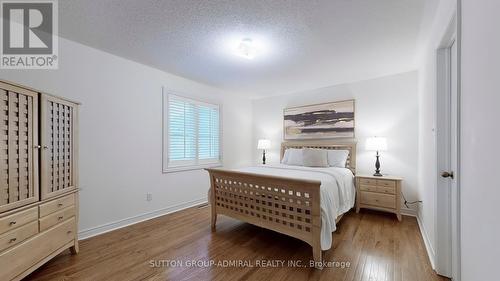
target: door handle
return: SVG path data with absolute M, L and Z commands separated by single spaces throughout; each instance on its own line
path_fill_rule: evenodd
M 441 177 L 445 178 L 449 178 L 454 179 L 454 175 L 453 171 L 449 172 L 445 171 L 441 173 Z

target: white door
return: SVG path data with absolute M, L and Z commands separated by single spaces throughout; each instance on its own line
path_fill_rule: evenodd
M 459 280 L 459 268 L 460 262 L 459 241 L 459 186 L 458 182 L 459 173 L 458 169 L 459 155 L 459 138 L 458 125 L 459 115 L 458 60 L 457 45 L 453 39 L 448 47 L 438 50 L 438 67 L 437 71 L 438 75 L 437 126 L 437 167 L 438 169 L 436 211 L 436 263 L 435 268 L 438 274 L 452 278 L 454 280 Z
M 451 83 L 450 88 L 450 139 L 450 170 L 454 176 L 445 178 L 450 181 L 451 209 L 451 260 L 452 278 L 455 280 L 459 280 L 459 259 L 460 255 L 459 250 L 459 235 L 460 231 L 459 226 L 459 212 L 460 208 L 459 203 L 460 201 L 458 179 L 460 175 L 458 168 L 459 146 L 458 130 L 459 110 L 458 73 L 458 60 L 457 45 L 454 41 L 450 49 L 450 70 L 451 75 L 450 79 Z

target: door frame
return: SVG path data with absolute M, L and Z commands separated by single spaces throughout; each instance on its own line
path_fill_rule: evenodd
M 436 117 L 436 177 L 436 218 L 435 222 L 436 236 L 435 269 L 438 274 L 449 277 L 454 280 L 460 280 L 460 268 L 461 264 L 460 251 L 460 148 L 460 102 L 461 98 L 460 59 L 460 41 L 459 16 L 456 12 L 448 27 L 436 52 L 436 78 L 437 84 Z M 456 43 L 456 95 L 455 99 L 456 104 L 452 104 L 452 89 L 451 84 L 453 80 L 451 74 L 451 47 Z M 456 190 L 452 192 L 452 184 L 450 180 L 441 178 L 441 173 L 448 170 L 455 165 L 454 178 Z M 456 150 L 451 152 L 451 141 L 452 137 L 456 138 Z M 456 118 L 456 129 L 453 133 L 450 125 L 452 118 Z M 456 163 L 451 163 L 451 153 L 456 153 Z M 452 116 L 452 105 L 456 113 L 456 115 Z

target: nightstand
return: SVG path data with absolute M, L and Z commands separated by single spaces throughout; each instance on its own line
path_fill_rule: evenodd
M 357 193 L 356 208 L 356 212 L 359 212 L 360 208 L 365 208 L 379 210 L 389 212 L 396 214 L 399 221 L 402 219 L 401 212 L 401 186 L 402 178 L 390 176 L 382 176 L 382 177 L 366 175 L 356 175 L 356 187 Z

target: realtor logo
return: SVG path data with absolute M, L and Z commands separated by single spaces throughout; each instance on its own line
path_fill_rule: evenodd
M 7 69 L 55 69 L 58 67 L 57 46 L 57 0 L 29 1 L 10 1 L 0 1 L 1 5 L 1 14 L 3 19 L 1 29 L 2 33 L 1 40 L 0 67 Z

